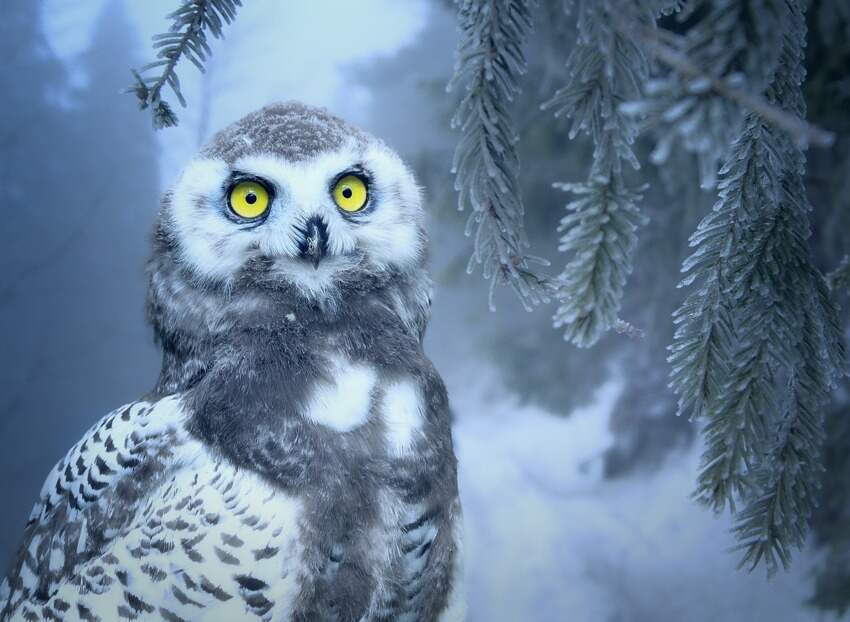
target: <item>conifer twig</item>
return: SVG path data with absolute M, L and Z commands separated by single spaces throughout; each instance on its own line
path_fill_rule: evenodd
M 612 15 L 618 28 L 640 36 L 644 43 L 644 49 L 653 57 L 684 78 L 694 82 L 699 82 L 718 95 L 736 103 L 745 109 L 755 113 L 765 120 L 788 133 L 800 147 L 811 145 L 822 147 L 829 147 L 834 143 L 835 137 L 833 133 L 816 126 L 771 104 L 763 97 L 732 85 L 726 80 L 708 75 L 685 55 L 678 51 L 672 42 L 676 42 L 681 38 L 672 33 L 640 26 L 625 20 L 619 15 Z M 666 39 L 672 43 L 665 43 L 663 39 Z
M 235 20 L 237 6 L 241 6 L 241 0 L 183 0 L 182 5 L 167 17 L 173 21 L 168 32 L 153 36 L 153 44 L 158 59 L 145 65 L 138 71 L 133 71 L 135 82 L 128 90 L 136 95 L 141 109 L 151 108 L 154 127 L 158 129 L 177 125 L 178 119 L 170 105 L 162 99 L 162 89 L 168 85 L 182 107 L 186 106 L 176 68 L 182 58 L 188 59 L 203 73 L 205 62 L 211 54 L 206 32 L 220 39 L 223 35 L 223 26 Z M 143 74 L 154 69 L 160 69 L 158 73 L 147 76 Z

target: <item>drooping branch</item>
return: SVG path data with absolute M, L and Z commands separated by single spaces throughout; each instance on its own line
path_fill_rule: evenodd
M 153 38 L 157 59 L 132 72 L 136 81 L 129 91 L 135 94 L 142 109 L 151 108 L 154 127 L 158 129 L 177 125 L 178 119 L 172 108 L 162 97 L 162 91 L 167 85 L 182 106 L 186 105 L 177 71 L 178 62 L 185 57 L 204 73 L 204 64 L 211 53 L 207 33 L 218 39 L 223 36 L 223 26 L 230 23 L 235 19 L 237 7 L 241 5 L 241 0 L 183 0 L 182 5 L 167 17 L 173 21 L 170 30 Z
M 635 28 L 633 22 L 626 22 L 619 17 L 617 22 L 620 27 L 640 36 L 643 41 L 643 46 L 653 58 L 659 61 L 673 71 L 683 83 L 688 84 L 692 95 L 710 93 L 728 100 L 746 110 L 754 113 L 769 123 L 786 132 L 802 147 L 813 146 L 830 147 L 836 138 L 833 133 L 818 127 L 797 116 L 788 113 L 780 107 L 773 105 L 762 96 L 736 85 L 734 79 L 714 76 L 704 70 L 686 54 L 681 51 L 684 45 L 681 37 L 659 29 Z
M 589 0 L 578 3 L 578 39 L 567 61 L 569 80 L 543 107 L 571 120 L 570 138 L 581 132 L 589 134 L 594 142 L 593 161 L 586 182 L 554 185 L 578 197 L 566 205 L 568 213 L 561 221 L 559 250 L 568 254 L 569 260 L 555 283 L 558 303 L 553 325 L 564 328 L 564 338 L 581 347 L 591 346 L 608 330 L 627 325 L 618 316 L 626 280 L 632 269 L 632 256 L 637 243 L 636 229 L 647 221 L 638 208 L 643 188 L 629 188 L 623 165 L 640 168 L 632 147 L 638 131 L 638 122 L 619 111 L 622 102 L 639 97 L 650 70 L 645 56 L 632 38 L 612 28 L 611 14 L 618 13 L 643 23 L 654 23 L 652 12 L 643 9 L 640 3 L 629 0 Z
M 656 147 L 650 157 L 655 164 L 665 165 L 675 142 L 696 156 L 700 167 L 701 187 L 712 190 L 716 185 L 718 168 L 725 159 L 731 144 L 741 133 L 745 113 L 750 112 L 787 133 L 801 146 L 828 146 L 834 139 L 833 135 L 767 101 L 763 94 L 776 69 L 781 47 L 780 12 L 770 0 L 714 0 L 700 4 L 703 16 L 681 35 L 662 28 L 650 28 L 617 14 L 612 16 L 617 29 L 634 37 L 659 67 L 658 74 L 650 79 L 641 98 L 622 104 L 623 113 L 643 120 L 647 129 L 652 129 L 657 139 Z
M 802 546 L 813 507 L 823 434 L 822 406 L 837 377 L 846 371 L 846 357 L 836 309 L 822 274 L 814 267 L 809 246 L 809 206 L 804 183 L 805 158 L 796 138 L 753 109 L 745 112 L 743 128 L 720 172 L 719 201 L 691 238 L 693 253 L 684 263 L 685 285 L 698 287 L 674 316 L 678 325 L 670 355 L 672 387 L 680 396 L 680 412 L 706 417 L 705 447 L 695 497 L 716 510 L 743 506 L 736 518 L 736 531 L 743 554 L 742 564 L 753 568 L 763 562 L 770 573 L 789 563 L 792 548 Z M 801 119 L 806 115 L 802 94 L 805 24 L 799 0 L 770 0 L 769 13 L 775 18 L 774 31 L 781 33 L 779 50 L 762 97 L 770 107 Z
M 530 0 L 458 0 L 458 14 L 461 32 L 456 69 L 448 89 L 463 88 L 464 93 L 451 124 L 461 132 L 453 162 L 459 209 L 471 209 L 465 232 L 474 239 L 474 250 L 467 269 L 470 273 L 476 264 L 481 265 L 484 277 L 490 281 L 490 305 L 492 309 L 494 288 L 497 283 L 509 283 L 527 309 L 548 300 L 550 285 L 530 268 L 533 263 L 546 264 L 545 260 L 525 254 L 528 244 L 524 224 L 524 209 L 518 180 L 519 162 L 515 146 L 517 136 L 510 109 L 515 95 L 519 92 L 518 79 L 525 72 L 526 64 L 522 48 L 531 25 Z

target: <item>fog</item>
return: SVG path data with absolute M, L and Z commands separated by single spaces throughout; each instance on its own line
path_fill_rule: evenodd
M 295 99 L 322 106 L 383 138 L 412 165 L 425 191 L 436 297 L 425 349 L 446 381 L 451 399 L 465 518 L 469 619 L 475 621 L 603 621 L 816 620 L 823 616 L 809 606 L 814 548 L 797 555 L 791 570 L 771 579 L 737 570 L 728 516 L 716 517 L 690 500 L 701 454 L 695 424 L 680 419 L 653 393 L 634 392 L 635 381 L 664 385 L 664 353 L 646 354 L 647 365 L 625 356 L 619 345 L 631 338 L 614 334 L 597 348 L 578 351 L 551 328 L 551 308 L 525 312 L 507 290 L 498 291 L 495 313 L 487 308 L 487 282 L 464 271 L 470 251 L 449 173 L 455 137 L 448 124 L 454 101 L 444 90 L 453 65 L 457 33 L 450 3 L 423 0 L 343 2 L 247 2 L 223 41 L 216 41 L 206 76 L 187 64 L 180 72 L 189 108 L 177 108 L 181 126 L 156 132 L 129 93 L 130 71 L 150 59 L 149 38 L 167 27 L 164 16 L 176 2 L 129 0 L 18 2 L 7 7 L 0 45 L 5 61 L 0 71 L 0 138 L 5 219 L 0 231 L 4 271 L 0 283 L 0 440 L 0 500 L 0 563 L 7 568 L 45 474 L 86 429 L 107 412 L 150 391 L 158 373 L 159 355 L 144 314 L 146 256 L 159 198 L 200 145 L 218 128 L 271 101 Z M 528 194 L 528 203 L 551 213 L 530 225 L 534 239 L 551 240 L 564 198 L 547 186 Z M 528 158 L 528 170 L 585 168 L 590 148 L 562 141 L 563 161 Z M 637 279 L 630 304 L 650 316 L 668 317 L 671 309 L 651 303 L 654 278 Z M 652 401 L 646 425 L 636 428 L 622 422 L 627 402 Z M 540 113 L 529 108 L 524 133 L 534 136 Z M 676 274 L 681 256 L 658 268 L 658 274 Z M 681 228 L 692 231 L 695 215 L 683 215 Z M 646 239 L 664 245 L 663 235 L 650 229 Z M 652 336 L 629 347 L 638 350 L 654 343 Z

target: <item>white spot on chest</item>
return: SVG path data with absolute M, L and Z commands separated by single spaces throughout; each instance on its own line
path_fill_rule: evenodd
M 410 449 L 416 434 L 421 432 L 421 428 L 423 421 L 423 400 L 418 386 L 410 379 L 406 378 L 389 384 L 385 391 L 380 413 L 386 429 L 386 436 L 390 452 L 398 456 L 403 454 Z
M 304 415 L 309 419 L 340 432 L 347 432 L 365 423 L 369 415 L 376 378 L 375 370 L 369 366 L 337 358 L 332 361 L 330 373 L 331 381 L 324 381 L 317 383 Z

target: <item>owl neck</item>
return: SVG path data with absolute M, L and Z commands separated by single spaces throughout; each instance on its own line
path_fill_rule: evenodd
M 341 290 L 323 303 L 308 299 L 285 287 L 269 290 L 247 285 L 229 288 L 198 284 L 172 263 L 151 262 L 148 301 L 148 314 L 163 352 L 162 368 L 155 391 L 161 395 L 187 390 L 205 376 L 222 352 L 232 352 L 255 347 L 258 339 L 276 342 L 279 346 L 266 352 L 281 352 L 310 345 L 327 348 L 329 343 L 359 343 L 365 340 L 384 340 L 392 343 L 411 342 L 419 349 L 430 315 L 430 279 L 424 270 L 411 274 L 394 274 L 379 281 L 363 280 Z

